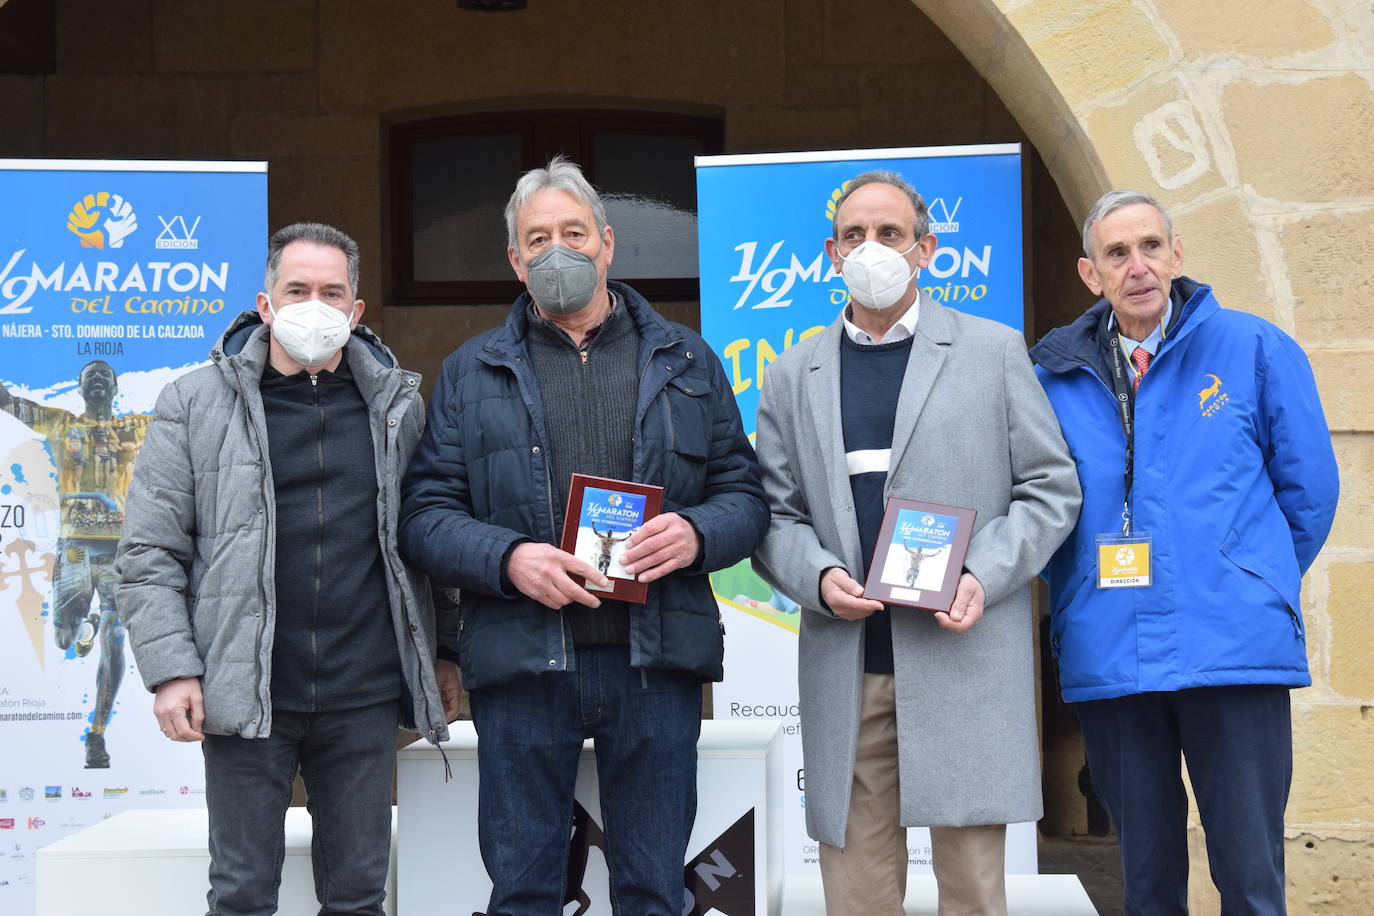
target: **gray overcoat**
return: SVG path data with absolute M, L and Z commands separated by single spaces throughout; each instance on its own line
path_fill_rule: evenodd
M 1034 690 L 1029 583 L 1075 525 L 1081 498 L 1076 471 L 1049 403 L 1034 376 L 1021 334 L 1001 324 L 943 307 L 924 296 L 897 409 L 885 495 L 974 508 L 978 514 L 965 565 L 987 592 L 984 618 L 962 635 L 941 629 L 929 612 L 894 605 L 891 611 L 899 745 L 901 823 L 910 826 L 963 826 L 1035 821 L 1042 813 Z M 844 323 L 838 318 L 826 330 L 792 347 L 768 367 L 757 419 L 757 449 L 772 510 L 770 530 L 753 563 L 759 574 L 801 605 L 799 679 L 808 833 L 819 841 L 843 847 L 855 755 L 863 676 L 863 624 L 837 618 L 820 602 L 819 583 L 823 570 L 837 565 L 861 580 L 864 567 L 845 458 L 840 411 L 840 340 Z

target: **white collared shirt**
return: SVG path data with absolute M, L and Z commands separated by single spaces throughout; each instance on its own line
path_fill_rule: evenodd
M 869 346 L 900 341 L 912 336 L 919 317 L 920 296 L 918 295 L 909 308 L 883 336 L 881 340 L 875 340 L 866 332 L 853 323 L 850 319 L 851 304 L 847 304 L 842 311 L 841 315 L 846 333 L 852 342 L 860 345 Z
M 1139 347 L 1147 351 L 1153 359 L 1165 337 L 1165 332 L 1172 314 L 1173 305 L 1171 299 L 1159 323 L 1143 341 L 1134 341 L 1119 333 L 1116 335 L 1127 364 L 1131 379 L 1134 380 L 1138 372 L 1131 357 L 1134 350 Z M 1109 329 L 1115 327 L 1116 323 L 1114 313 L 1109 320 Z

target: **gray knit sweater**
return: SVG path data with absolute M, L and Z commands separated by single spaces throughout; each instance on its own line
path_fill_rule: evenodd
M 638 387 L 637 359 L 638 334 L 623 304 L 613 302 L 613 310 L 580 349 L 560 327 L 538 315 L 531 304 L 527 345 L 530 361 L 544 401 L 556 519 L 562 520 L 572 474 L 577 473 L 626 480 L 632 475 L 634 416 Z M 620 601 L 603 600 L 600 609 L 571 604 L 564 610 L 575 644 L 628 643 L 628 606 Z

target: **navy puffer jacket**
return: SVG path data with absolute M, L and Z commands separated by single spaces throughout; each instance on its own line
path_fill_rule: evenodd
M 403 556 L 440 582 L 461 589 L 462 625 L 457 649 L 466 687 L 476 690 L 524 674 L 571 670 L 572 640 L 562 615 L 517 592 L 503 576 L 502 562 L 515 544 L 528 539 L 557 544 L 563 520 L 554 517 L 543 400 L 525 346 L 528 294 L 516 299 L 503 326 L 472 339 L 447 358 L 430 401 L 428 424 L 404 481 L 399 535 Z M 754 453 L 745 435 L 731 388 L 720 362 L 697 334 L 662 317 L 632 288 L 612 280 L 608 284 L 626 306 L 639 334 L 639 385 L 633 448 L 633 480 L 665 487 L 664 511 L 681 513 L 701 535 L 702 551 L 695 565 L 650 585 L 647 603 L 630 611 L 630 662 L 632 666 L 692 671 L 705 680 L 720 680 L 723 672 L 723 628 L 706 573 L 728 567 L 751 554 L 770 520 Z

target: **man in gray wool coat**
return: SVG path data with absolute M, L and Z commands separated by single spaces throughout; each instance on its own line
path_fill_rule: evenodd
M 1044 393 L 1036 382 L 1021 335 L 1006 326 L 943 307 L 919 292 L 916 278 L 937 251 L 925 203 L 905 179 L 893 172 L 873 170 L 847 183 L 825 249 L 850 290 L 850 303 L 827 329 L 791 348 L 769 367 L 758 413 L 757 446 L 772 511 L 771 528 L 753 563 L 761 576 L 802 606 L 799 669 L 808 833 L 817 839 L 828 914 L 901 914 L 908 866 L 906 826 L 930 826 L 942 916 L 1005 914 L 1004 853 L 1006 823 L 1038 820 L 1042 813 L 1034 693 L 1029 583 L 1074 525 L 1081 499 L 1075 469 Z M 890 496 L 976 509 L 975 528 L 951 609 L 937 613 L 862 598 L 863 586 Z

